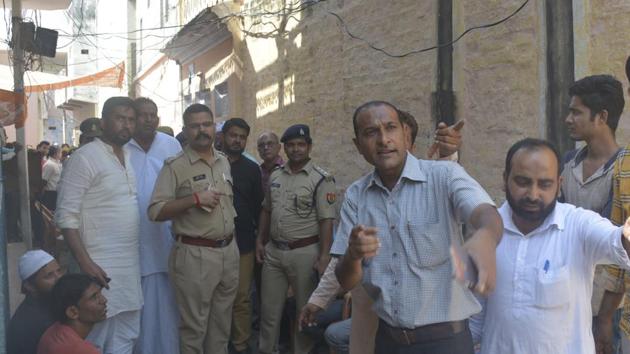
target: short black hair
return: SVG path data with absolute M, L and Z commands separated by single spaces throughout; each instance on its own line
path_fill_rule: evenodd
M 212 112 L 209 107 L 203 104 L 197 103 L 191 105 L 186 108 L 183 114 L 183 122 L 186 126 L 186 122 L 190 115 L 197 113 L 205 112 L 209 113 L 212 119 L 214 119 L 213 113 Z
M 400 110 L 393 104 L 389 102 L 385 101 L 378 100 L 374 100 L 365 103 L 361 105 L 354 111 L 353 118 L 353 126 L 355 134 L 355 137 L 358 137 L 358 127 L 357 120 L 358 114 L 367 109 L 374 107 L 383 106 L 387 106 L 393 109 L 397 113 L 397 117 L 401 124 L 403 123 L 401 117 Z
M 113 112 L 116 107 L 126 107 L 130 108 L 137 114 L 135 107 L 134 102 L 131 98 L 122 96 L 114 96 L 107 99 L 103 105 L 101 116 L 102 119 L 107 119 Z
M 505 168 L 504 173 L 505 177 L 509 176 L 512 167 L 511 163 L 514 155 L 520 150 L 530 150 L 528 151 L 543 149 L 547 149 L 551 150 L 556 158 L 557 162 L 558 170 L 557 172 L 559 177 L 561 170 L 561 160 L 559 152 L 555 146 L 550 142 L 545 140 L 533 138 L 526 138 L 517 142 L 511 146 L 507 153 L 505 163 Z
M 153 107 L 157 110 L 158 107 L 157 106 L 155 102 L 149 98 L 145 97 L 139 97 L 135 99 L 134 100 L 134 107 L 136 111 L 137 112 L 142 105 L 147 104 L 153 105 Z
M 415 142 L 417 137 L 419 128 L 418 129 L 418 124 L 416 119 L 413 115 L 408 112 L 400 110 L 397 111 L 400 120 L 401 120 L 402 123 L 408 125 L 411 130 L 411 141 L 412 147 Z
M 69 320 L 66 314 L 67 308 L 71 306 L 78 306 L 78 304 L 85 291 L 89 288 L 92 283 L 100 286 L 95 278 L 84 274 L 66 274 L 60 278 L 53 288 L 51 293 L 52 307 L 54 318 L 62 323 L 67 323 Z
M 626 76 L 629 82 L 630 82 L 630 57 L 629 55 L 626 61 L 625 68 Z
M 616 131 L 621 114 L 625 104 L 622 84 L 617 79 L 610 75 L 594 75 L 588 76 L 577 81 L 572 84 L 569 89 L 569 95 L 579 97 L 584 105 L 588 107 L 591 111 L 591 118 L 604 110 L 608 111 L 607 124 L 613 133 Z
M 222 128 L 222 132 L 227 132 L 230 128 L 234 127 L 238 127 L 243 129 L 246 130 L 247 135 L 249 135 L 250 131 L 250 127 L 246 121 L 244 119 L 240 118 L 231 118 L 225 122 Z
M 51 145 L 48 152 L 48 157 L 53 157 L 60 149 L 60 147 L 56 145 Z
M 52 144 L 48 141 L 44 140 L 42 141 L 41 141 L 37 144 L 36 148 L 38 149 L 43 145 L 50 145 Z

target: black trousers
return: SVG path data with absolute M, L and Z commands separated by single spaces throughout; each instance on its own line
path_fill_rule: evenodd
M 416 343 L 408 345 L 396 343 L 383 328 L 383 326 L 379 326 L 376 337 L 375 354 L 474 354 L 472 337 L 468 325 L 463 331 L 446 338 L 433 341 L 427 341 L 420 343 Z

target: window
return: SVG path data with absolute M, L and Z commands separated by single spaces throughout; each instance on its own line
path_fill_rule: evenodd
M 227 117 L 229 114 L 229 105 L 228 84 L 226 80 L 224 82 L 215 86 L 213 91 L 213 95 L 215 111 L 215 115 L 218 117 Z

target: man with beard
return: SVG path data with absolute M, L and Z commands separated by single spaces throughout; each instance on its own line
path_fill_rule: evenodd
M 94 344 L 105 354 L 113 353 L 120 354 L 131 353 L 139 333 L 141 308 L 143 303 L 140 280 L 139 247 L 139 213 L 136 195 L 136 182 L 128 151 L 122 147 L 131 139 L 136 127 L 136 113 L 133 101 L 127 97 L 111 97 L 103 104 L 101 124 L 103 135 L 77 150 L 64 168 L 58 189 L 58 197 L 55 218 L 67 244 L 82 272 L 94 277 L 105 289 L 102 294 L 107 298 L 109 306 L 108 319 L 95 325 L 87 339 Z
M 22 291 L 26 296 L 15 312 L 8 325 L 7 336 L 7 354 L 36 354 L 38 341 L 48 327 L 54 323 L 54 317 L 50 309 L 50 294 L 53 287 L 62 275 L 62 271 L 56 260 L 49 254 L 41 250 L 31 250 L 20 257 L 18 268 L 19 274 L 22 281 Z
M 271 174 L 269 188 L 266 193 L 260 218 L 260 225 L 256 248 L 256 256 L 259 263 L 263 261 L 259 352 L 267 354 L 275 353 L 279 334 L 281 316 L 289 284 L 295 294 L 296 308 L 302 309 L 317 284 L 316 278 L 323 274 L 330 259 L 329 251 L 332 240 L 333 222 L 336 216 L 335 201 L 336 203 L 335 185 L 333 177 L 310 160 L 312 145 L 309 127 L 303 124 L 298 124 L 287 128 L 281 139 L 289 162 Z M 312 341 L 306 334 L 299 331 L 299 326 L 294 326 L 293 341 L 293 353 L 300 354 L 309 353 L 313 345 Z
M 595 349 L 591 327 L 591 310 L 590 301 L 593 284 L 593 272 L 597 264 L 615 264 L 628 268 L 630 264 L 627 253 L 630 248 L 630 221 L 622 228 L 613 226 L 611 222 L 594 212 L 556 201 L 561 182 L 558 151 L 549 142 L 528 138 L 518 142 L 509 149 L 505 162 L 504 181 L 507 202 L 498 209 L 504 224 L 504 235 L 496 251 L 497 267 L 497 289 L 485 300 L 484 311 L 474 322 L 474 333 L 481 336 L 481 353 L 548 354 L 565 354 L 594 353 Z
M 494 289 L 495 250 L 502 233 L 502 223 L 491 199 L 478 183 L 457 164 L 451 162 L 419 160 L 408 152 L 410 142 L 407 125 L 403 124 L 399 111 L 393 104 L 383 101 L 370 101 L 358 107 L 353 116 L 356 146 L 367 162 L 374 166 L 376 170 L 356 181 L 347 189 L 340 220 L 331 254 L 341 256 L 335 271 L 340 284 L 347 291 L 361 284 L 374 303 L 373 309 L 380 319 L 374 345 L 376 354 L 445 354 L 449 353 L 472 354 L 473 346 L 467 320 L 469 316 L 479 311 L 480 307 L 473 295 L 465 285 L 453 278 L 454 265 L 450 258 L 449 248 L 461 242 L 461 224 L 467 221 L 475 230 L 465 246 L 478 271 L 478 281 L 474 289 L 485 295 Z
M 169 353 L 177 353 L 179 347 L 177 334 L 178 316 L 174 293 L 168 277 L 167 261 L 173 245 L 170 221 L 158 223 L 149 220 L 147 210 L 157 177 L 167 158 L 177 155 L 182 150 L 179 142 L 169 135 L 156 131 L 159 123 L 157 104 L 148 98 L 141 97 L 134 100 L 137 116 L 136 130 L 133 137 L 125 147 L 129 151 L 131 164 L 135 172 L 138 204 L 140 216 L 140 266 L 144 305 L 142 309 L 140 333 L 134 353 L 138 354 Z
M 233 304 L 238 285 L 239 263 L 239 253 L 234 239 L 234 219 L 236 215 L 233 204 L 232 178 L 229 163 L 224 154 L 214 150 L 213 143 L 215 129 L 212 112 L 206 105 L 193 104 L 184 111 L 183 117 L 184 129 L 188 142 L 181 153 L 165 162 L 156 182 L 148 211 L 150 219 L 154 221 L 172 220 L 172 232 L 176 239 L 169 261 L 169 274 L 174 287 L 180 315 L 180 350 L 182 354 L 226 354 L 229 339 Z
M 232 333 L 231 337 L 234 350 L 238 353 L 249 353 L 248 342 L 251 336 L 251 313 L 252 309 L 250 291 L 253 276 L 255 260 L 255 245 L 256 231 L 263 198 L 260 169 L 257 164 L 243 155 L 250 128 L 246 121 L 240 118 L 231 118 L 225 122 L 222 128 L 223 132 L 223 150 L 226 154 L 230 163 L 233 180 L 234 206 L 236 210 L 235 229 L 236 239 L 240 254 L 239 279 L 239 284 L 233 309 Z

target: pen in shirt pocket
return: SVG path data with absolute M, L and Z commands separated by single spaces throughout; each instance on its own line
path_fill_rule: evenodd
M 544 264 L 543 269 L 545 273 L 546 275 L 550 267 L 550 261 L 547 259 Z

